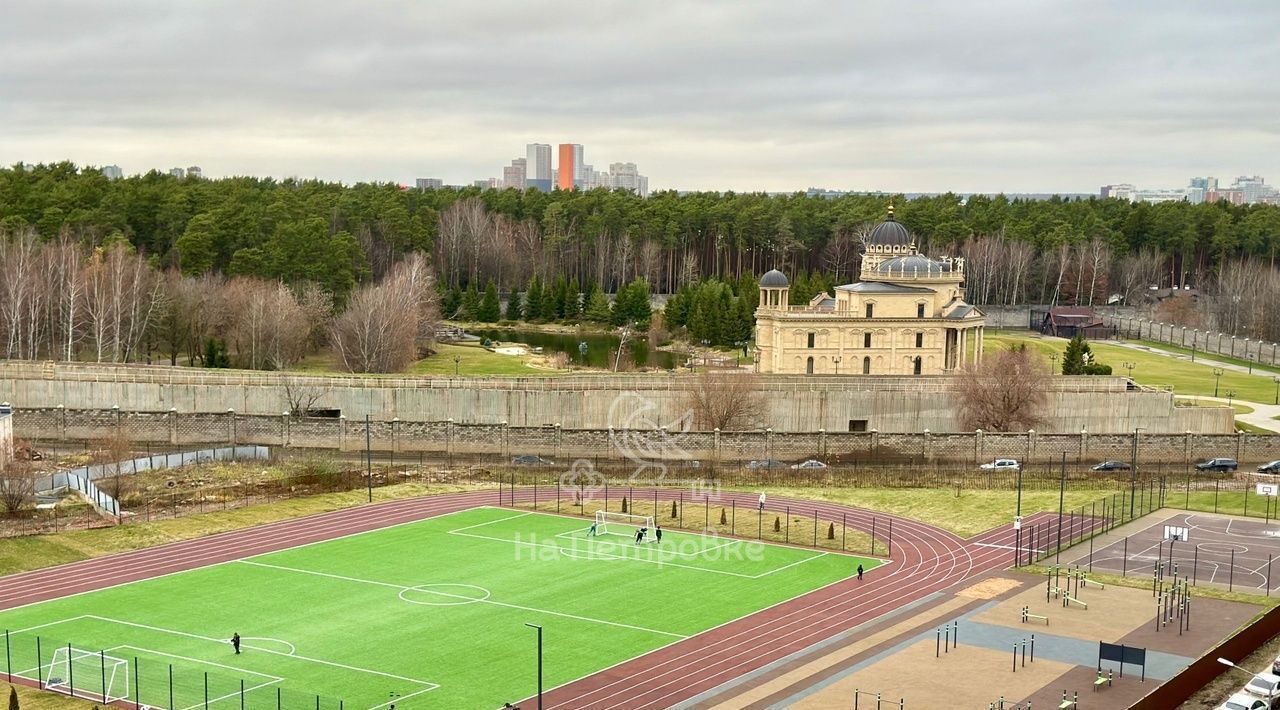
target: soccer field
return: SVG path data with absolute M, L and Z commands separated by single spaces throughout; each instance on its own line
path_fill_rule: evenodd
M 545 687 L 554 687 L 855 574 L 858 564 L 870 570 L 883 560 L 666 530 L 661 544 L 635 545 L 629 535 L 585 536 L 589 520 L 499 508 L 480 508 L 0 612 L 0 628 L 6 629 L 6 672 L 76 688 L 76 695 L 118 697 L 154 707 L 291 708 L 344 708 L 497 707 L 535 692 L 535 633 L 526 623 L 544 626 Z M 227 639 L 239 632 L 244 652 L 236 656 Z

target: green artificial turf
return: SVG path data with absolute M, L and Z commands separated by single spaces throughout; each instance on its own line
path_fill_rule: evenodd
M 0 612 L 0 628 L 8 629 L 6 662 L 11 671 L 29 678 L 73 675 L 80 693 L 102 694 L 104 671 L 118 696 L 128 675 L 127 700 L 159 708 L 205 707 L 223 708 L 346 708 L 497 707 L 534 693 L 535 623 L 544 629 L 545 685 L 553 687 L 842 579 L 880 560 L 668 530 L 661 544 L 636 546 L 628 535 L 586 536 L 586 520 L 509 509 L 481 508 Z M 72 645 L 75 662 L 53 664 L 56 648 Z M 227 639 L 241 633 L 245 652 L 235 656 Z

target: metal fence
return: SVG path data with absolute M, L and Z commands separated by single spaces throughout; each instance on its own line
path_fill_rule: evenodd
M 344 710 L 345 702 L 341 699 L 283 687 L 281 678 L 206 661 L 153 652 L 131 646 L 101 647 L 66 638 L 45 627 L 39 635 L 31 631 L 4 631 L 4 675 L 8 681 L 66 695 L 99 704 L 114 704 L 175 710 L 180 708 L 237 707 L 247 710 Z

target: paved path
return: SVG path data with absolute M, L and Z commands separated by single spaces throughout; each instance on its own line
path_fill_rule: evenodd
M 1280 422 L 1274 418 L 1280 415 L 1280 406 L 1272 403 L 1264 403 L 1238 398 L 1230 399 L 1219 397 L 1196 395 L 1180 395 L 1185 397 L 1222 403 L 1238 403 L 1253 408 L 1254 412 L 1247 414 L 1236 414 L 1236 420 L 1273 432 L 1280 433 Z M 1246 366 L 1197 355 L 1195 362 L 1210 367 L 1247 374 L 1254 374 L 1260 377 L 1273 377 L 1271 373 L 1265 370 L 1258 370 L 1252 373 Z M 1121 342 L 1113 342 L 1108 344 L 1165 356 L 1181 360 L 1190 361 L 1189 355 L 1141 344 Z

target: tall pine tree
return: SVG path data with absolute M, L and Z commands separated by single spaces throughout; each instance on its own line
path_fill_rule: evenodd
M 520 321 L 523 315 L 520 292 L 513 290 L 510 294 L 505 313 L 505 319 L 512 321 Z
M 541 320 L 544 294 L 542 286 L 538 277 L 534 276 L 529 285 L 524 306 L 524 314 L 526 321 L 535 322 Z
M 484 294 L 479 305 L 476 319 L 482 322 L 493 323 L 498 321 L 501 315 L 500 308 L 500 303 L 495 283 L 490 279 L 486 285 Z

